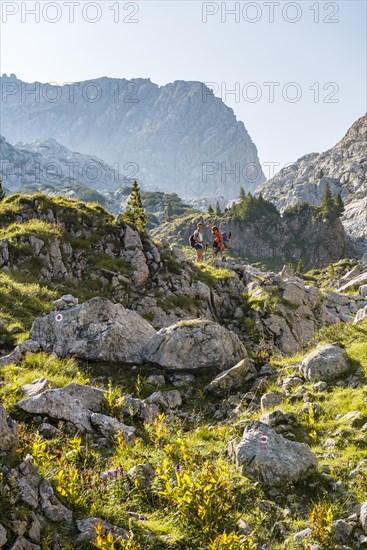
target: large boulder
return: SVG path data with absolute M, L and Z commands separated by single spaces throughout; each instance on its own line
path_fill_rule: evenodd
M 300 366 L 300 370 L 307 381 L 315 381 L 322 380 L 326 381 L 335 379 L 345 374 L 350 368 L 346 351 L 337 345 L 332 344 L 328 344 L 312 352 L 305 357 Z
M 145 360 L 173 370 L 196 370 L 212 368 L 218 370 L 226 370 L 247 356 L 245 349 L 237 335 L 218 324 L 203 320 L 194 320 L 192 321 L 183 321 L 166 328 L 160 330 L 156 335 L 152 337 L 145 351 Z
M 17 447 L 19 439 L 18 438 L 18 427 L 16 422 L 9 416 L 1 403 L 0 404 L 0 452 L 6 452 L 11 450 Z
M 108 361 L 141 364 L 142 360 L 143 350 L 149 340 L 156 335 L 156 331 L 148 322 L 135 312 L 126 309 L 120 304 L 114 304 L 106 298 L 96 297 L 80 305 L 59 312 L 55 312 L 34 321 L 31 331 L 31 338 L 39 343 L 45 351 L 54 353 L 59 357 L 70 355 L 88 360 Z
M 257 375 L 257 371 L 247 356 L 233 367 L 217 375 L 205 388 L 205 392 L 218 396 L 222 396 L 240 387 L 247 382 L 254 379 Z
M 45 415 L 50 418 L 56 420 L 61 420 L 69 422 L 74 425 L 76 429 L 83 433 L 88 432 L 92 432 L 93 430 L 90 420 L 92 412 L 81 403 L 68 394 L 62 389 L 56 389 L 52 390 L 47 390 L 41 394 L 17 402 L 16 406 L 23 411 L 30 414 L 43 416 Z
M 232 448 L 233 457 L 237 465 L 242 468 L 242 473 L 252 480 L 261 482 L 268 487 L 280 487 L 306 478 L 317 470 L 317 459 L 306 444 L 291 441 L 276 432 L 268 425 L 260 421 L 248 421 L 243 433 L 242 440 Z
M 72 383 L 62 388 L 44 391 L 43 393 L 18 402 L 16 406 L 23 411 L 28 413 L 42 416 L 46 416 L 54 420 L 62 420 L 70 423 L 78 430 L 83 433 L 88 432 L 93 432 L 93 426 L 98 429 L 104 435 L 111 435 L 122 431 L 129 440 L 133 437 L 134 429 L 121 423 L 115 418 L 101 414 L 102 402 L 104 398 L 105 392 L 101 389 L 90 386 Z

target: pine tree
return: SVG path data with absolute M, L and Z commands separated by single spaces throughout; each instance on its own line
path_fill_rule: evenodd
M 147 221 L 147 217 L 142 203 L 140 191 L 137 181 L 134 181 L 132 192 L 129 199 L 128 204 L 128 208 L 124 214 L 123 217 L 124 220 L 136 226 L 139 231 L 144 231 Z
M 221 216 L 222 213 L 220 207 L 219 201 L 217 200 L 216 202 L 216 206 L 215 213 L 217 217 Z
M 211 204 L 209 204 L 207 211 L 207 213 L 211 215 L 214 214 L 214 210 Z
M 170 202 L 168 202 L 165 212 L 165 221 L 168 222 L 172 221 L 173 217 L 173 210 L 172 203 Z
M 300 258 L 297 264 L 296 268 L 296 272 L 301 273 L 303 273 L 304 269 L 304 265 L 301 258 Z
M 323 214 L 327 216 L 331 216 L 335 214 L 335 210 L 334 203 L 329 183 L 327 183 L 325 187 L 325 190 L 320 202 L 320 207 Z
M 3 189 L 3 184 L 1 176 L 0 178 L 0 201 L 4 199 L 5 195 L 5 193 Z
M 345 210 L 344 203 L 341 196 L 340 192 L 335 196 L 334 201 L 334 206 L 336 214 L 339 218 L 342 215 Z
M 241 185 L 239 193 L 239 199 L 241 200 L 245 199 L 246 195 L 245 191 Z

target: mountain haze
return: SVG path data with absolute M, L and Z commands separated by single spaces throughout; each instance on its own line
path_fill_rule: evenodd
M 42 139 L 29 143 L 18 142 L 14 146 L 7 142 L 5 138 L 0 135 L 0 173 L 8 190 L 14 191 L 24 186 L 36 184 L 49 184 L 56 187 L 60 187 L 76 183 L 86 185 L 92 188 L 109 191 L 115 190 L 120 184 L 129 182 L 119 172 L 102 160 L 94 156 L 86 155 L 71 151 L 53 139 Z
M 105 77 L 94 80 L 59 86 L 37 83 L 25 83 L 15 77 L 3 75 L 0 80 L 3 95 L 2 118 L 2 133 L 10 143 L 34 141 L 51 137 L 71 149 L 87 154 L 94 154 L 112 164 L 117 163 L 125 176 L 138 179 L 142 184 L 165 191 L 174 191 L 185 197 L 226 194 L 228 199 L 237 197 L 240 186 L 252 191 L 265 180 L 258 158 L 257 150 L 242 122 L 237 120 L 233 112 L 202 83 L 179 81 L 159 86 L 146 79 L 113 79 Z

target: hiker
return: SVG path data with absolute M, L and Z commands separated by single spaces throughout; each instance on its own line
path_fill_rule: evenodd
M 214 249 L 212 257 L 214 260 L 218 254 L 218 253 L 222 253 L 225 247 L 222 233 L 219 231 L 218 227 L 214 226 L 213 226 L 211 231 L 214 237 L 214 241 L 213 245 Z
M 197 257 L 197 262 L 200 263 L 203 261 L 204 243 L 202 232 L 202 224 L 200 221 L 197 225 L 197 228 L 193 234 L 191 239 L 193 242 L 193 247 L 195 248 Z

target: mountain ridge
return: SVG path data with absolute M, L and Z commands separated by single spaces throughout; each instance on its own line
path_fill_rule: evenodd
M 137 171 L 133 176 L 142 183 L 157 187 L 165 191 L 181 191 L 182 197 L 221 194 L 225 183 L 228 199 L 235 198 L 241 185 L 252 192 L 265 179 L 259 162 L 257 150 L 242 121 L 238 121 L 233 110 L 216 97 L 206 85 L 197 81 L 178 80 L 160 87 L 147 79 L 132 80 L 101 78 L 57 87 L 49 84 L 34 83 L 36 90 L 36 101 L 28 100 L 27 84 L 15 78 L 1 77 L 0 82 L 6 99 L 3 105 L 3 132 L 10 142 L 31 141 L 51 136 L 69 148 L 90 154 L 96 154 L 107 162 L 134 165 Z M 46 101 L 45 97 L 56 97 L 61 94 L 58 101 Z M 236 174 L 229 174 L 229 170 L 236 170 Z M 17 127 L 12 123 L 16 117 Z
M 266 199 L 270 200 L 282 211 L 291 206 L 304 202 L 315 205 L 319 204 L 327 184 L 329 184 L 333 195 L 340 192 L 345 204 L 345 212 L 342 218 L 343 224 L 357 247 L 362 253 L 367 251 L 367 114 L 357 119 L 335 146 L 321 153 L 312 153 L 302 156 L 295 162 L 284 168 L 272 178 L 261 185 L 256 193 L 261 192 Z

